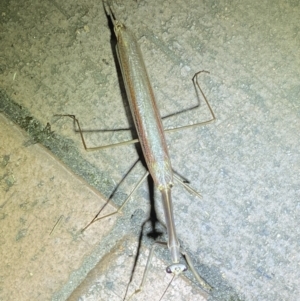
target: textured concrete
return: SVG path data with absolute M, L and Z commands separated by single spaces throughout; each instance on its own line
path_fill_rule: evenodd
M 204 196 L 200 201 L 178 186 L 174 187 L 174 205 L 177 228 L 182 245 L 191 255 L 198 271 L 215 288 L 207 300 L 298 300 L 300 295 L 299 212 L 300 173 L 299 122 L 299 69 L 299 25 L 300 5 L 298 1 L 185 1 L 181 0 L 148 2 L 149 1 L 117 1 L 115 9 L 118 16 L 136 34 L 153 84 L 162 116 L 169 115 L 197 103 L 191 79 L 196 71 L 204 69 L 211 72 L 198 78 L 218 118 L 215 124 L 168 134 L 171 158 L 175 170 L 188 179 L 193 187 Z M 71 119 L 54 117 L 58 113 L 76 114 L 85 130 L 123 129 L 133 126 L 110 42 L 111 33 L 100 1 L 75 2 L 71 1 L 60 2 L 16 1 L 1 2 L 1 44 L 0 65 L 1 110 L 30 133 L 32 141 L 42 143 L 72 170 L 107 198 L 138 157 L 134 145 L 87 154 L 83 149 L 78 133 L 74 132 Z M 134 244 L 138 239 L 142 225 L 149 215 L 149 195 L 146 183 L 135 194 L 102 244 L 108 247 L 105 254 L 91 253 L 97 255 L 90 267 L 91 291 L 97 291 L 94 273 L 104 273 L 116 269 L 109 265 L 119 259 L 126 264 L 135 252 Z M 86 296 L 87 279 L 74 291 L 87 269 L 82 267 L 75 274 L 53 289 L 52 300 L 65 300 L 70 296 Z M 107 289 L 106 296 L 123 296 L 132 267 L 124 265 L 124 272 L 116 272 L 108 282 L 98 280 L 101 290 Z M 207 110 L 204 106 L 200 109 L 163 120 L 166 129 L 207 119 Z M 107 144 L 131 138 L 130 132 L 86 132 L 88 145 Z M 118 206 L 142 175 L 143 167 L 139 164 L 114 195 L 113 200 Z M 145 234 L 142 241 L 142 257 L 153 243 Z M 159 250 L 157 261 L 163 260 L 162 271 L 169 261 L 168 253 Z M 147 301 L 157 296 L 155 284 L 163 280 L 157 280 L 148 291 Z M 158 195 L 156 195 L 158 216 L 164 221 Z M 180 290 L 176 284 L 169 292 L 176 295 Z M 201 296 L 201 292 L 193 287 L 191 295 Z M 88 235 L 98 235 L 98 230 L 91 229 Z M 104 269 L 97 264 L 97 260 L 110 268 Z M 76 222 L 84 224 L 87 218 Z M 119 279 L 118 286 L 111 285 Z M 170 296 L 166 300 L 178 300 Z M 114 297 L 102 297 L 106 300 Z
M 106 220 L 105 227 L 100 227 L 96 223 L 91 226 L 98 235 L 94 235 L 92 231 L 80 232 L 87 225 L 95 211 L 105 204 L 104 198 L 97 192 L 75 176 L 42 147 L 38 145 L 25 146 L 25 142 L 30 140 L 10 121 L 0 115 L 0 135 L 2 143 L 0 150 L 1 166 L 0 182 L 1 212 L 0 227 L 1 239 L 0 250 L 1 258 L 0 265 L 1 285 L 0 300 L 50 300 L 55 292 L 70 278 L 72 273 L 84 266 L 89 269 L 91 265 L 90 255 L 98 249 L 99 255 L 105 253 L 105 247 L 99 247 L 98 243 L 111 231 L 117 216 Z M 116 211 L 112 206 L 108 204 L 107 212 Z

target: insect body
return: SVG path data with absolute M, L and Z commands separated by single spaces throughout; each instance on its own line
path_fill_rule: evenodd
M 139 140 L 148 169 L 153 179 L 155 185 L 161 193 L 168 234 L 168 246 L 171 255 L 172 263 L 167 269 L 168 272 L 179 274 L 187 268 L 184 264 L 179 264 L 180 253 L 179 251 L 180 245 L 176 233 L 174 221 L 173 210 L 171 195 L 171 189 L 173 185 L 173 173 L 167 147 L 162 123 L 156 103 L 155 98 L 142 56 L 141 52 L 134 36 L 122 23 L 115 19 L 110 7 L 106 7 L 106 11 L 110 15 L 114 25 L 114 29 L 117 39 L 117 52 L 122 74 L 131 111 L 133 117 Z
M 180 180 L 173 172 L 166 143 L 165 134 L 153 91 L 139 47 L 133 33 L 122 23 L 116 18 L 110 6 L 104 0 L 104 7 L 107 14 L 111 18 L 117 40 L 116 50 L 130 108 L 138 136 L 138 139 L 97 147 L 88 148 L 85 143 L 81 129 L 78 121 L 74 115 L 59 115 L 71 117 L 77 124 L 85 150 L 91 150 L 104 149 L 113 146 L 119 146 L 131 143 L 139 142 L 147 165 L 148 171 L 136 187 L 135 190 L 150 172 L 155 185 L 161 194 L 168 235 L 168 241 L 167 245 L 170 253 L 172 263 L 166 269 L 168 273 L 172 273 L 175 276 L 187 270 L 187 264 L 194 275 L 198 281 L 206 290 L 212 289 L 199 275 L 193 266 L 192 262 L 188 254 L 181 250 L 177 236 L 175 227 L 171 194 L 174 179 L 180 182 L 183 186 L 196 195 L 201 196 L 185 183 Z M 199 71 L 193 78 L 194 87 L 198 87 L 207 105 L 212 117 L 210 120 L 191 125 L 187 125 L 174 129 L 166 130 L 169 132 L 190 127 L 209 123 L 215 120 L 215 116 L 211 107 L 200 87 L 197 81 L 197 74 L 207 71 Z M 140 291 L 146 278 L 147 272 L 154 248 L 150 254 L 140 287 L 135 293 Z M 99 217 L 101 209 L 93 220 L 83 229 L 85 229 L 92 223 L 98 220 L 116 213 L 116 212 L 110 213 Z M 184 255 L 187 263 L 180 263 L 180 253 Z M 131 196 L 132 192 L 122 205 L 117 212 L 119 212 Z M 166 244 L 159 242 L 158 244 Z

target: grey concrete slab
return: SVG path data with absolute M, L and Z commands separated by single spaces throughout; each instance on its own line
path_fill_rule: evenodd
M 210 298 L 217 300 L 297 300 L 299 296 L 299 130 L 299 27 L 298 22 L 300 9 L 298 1 L 160 1 L 153 2 L 116 1 L 116 14 L 136 34 L 155 90 L 162 116 L 187 108 L 197 101 L 190 79 L 197 70 L 205 69 L 212 73 L 199 78 L 201 85 L 211 103 L 218 119 L 215 124 L 174 133 L 167 136 L 174 169 L 189 179 L 193 187 L 203 194 L 202 201 L 190 196 L 179 186 L 174 187 L 174 203 L 177 228 L 183 247 L 191 253 L 198 270 L 215 288 Z M 131 121 L 127 105 L 123 103 L 124 90 L 120 87 L 110 42 L 110 32 L 101 2 L 93 1 L 79 3 L 61 2 L 11 1 L 3 3 L 1 15 L 1 87 L 6 96 L 1 98 L 2 110 L 10 113 L 11 118 L 26 120 L 14 115 L 17 109 L 9 110 L 12 99 L 40 121 L 43 129 L 48 121 L 56 134 L 56 143 L 49 145 L 64 160 L 68 160 L 75 171 L 108 197 L 136 159 L 136 150 L 134 146 L 93 153 L 84 153 L 79 137 L 73 130 L 71 120 L 52 117 L 58 113 L 73 113 L 80 119 L 85 129 L 127 128 Z M 147 186 L 143 186 L 137 193 L 130 204 L 125 208 L 122 220 L 114 234 L 124 235 L 127 231 L 137 233 L 147 213 L 139 217 L 134 213 L 147 212 L 148 204 Z M 177 126 L 206 119 L 208 111 L 203 106 L 200 110 L 163 121 L 166 127 Z M 130 134 L 118 132 L 109 137 L 106 133 L 86 133 L 89 145 L 106 144 L 129 138 Z M 118 205 L 143 173 L 141 167 L 138 172 L 128 178 L 114 199 Z M 163 221 L 159 198 L 157 194 L 158 213 Z M 58 135 L 66 137 L 61 141 Z

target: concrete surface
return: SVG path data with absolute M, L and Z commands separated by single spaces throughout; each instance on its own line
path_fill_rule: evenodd
M 90 231 L 81 233 L 81 229 L 90 221 L 91 216 L 102 205 L 106 202 L 101 195 L 75 176 L 42 147 L 37 144 L 29 146 L 24 145 L 29 138 L 24 136 L 17 126 L 0 115 L 1 133 L 2 144 L 0 149 L 1 167 L 1 195 L 1 259 L 0 263 L 1 277 L 1 300 L 50 300 L 52 296 L 69 278 L 71 273 L 79 269 L 83 266 L 89 267 L 88 260 L 97 248 L 100 255 L 102 251 L 97 244 L 111 231 L 117 216 L 107 219 L 105 227 L 97 228 L 97 236 Z M 108 212 L 116 210 L 108 204 Z
M 300 296 L 299 214 L 299 169 L 300 165 L 299 146 L 299 59 L 299 21 L 300 5 L 298 1 L 173 1 L 127 1 L 117 1 L 116 14 L 136 34 L 155 90 L 162 117 L 196 104 L 195 93 L 190 79 L 196 71 L 204 69 L 210 71 L 210 75 L 200 76 L 199 81 L 217 115 L 217 123 L 167 135 L 174 169 L 189 180 L 192 186 L 204 196 L 202 200 L 196 199 L 179 186 L 174 187 L 174 205 L 177 228 L 183 248 L 190 253 L 198 271 L 215 288 L 208 298 L 187 279 L 179 279 L 184 284 L 173 284 L 164 300 L 298 300 Z M 74 132 L 71 119 L 53 116 L 62 113 L 75 114 L 80 120 L 84 129 L 92 132 L 85 134 L 88 145 L 107 144 L 130 138 L 132 133 L 120 131 L 112 133 L 107 129 L 123 129 L 132 126 L 131 119 L 110 41 L 111 33 L 100 1 L 73 2 L 1 1 L 0 108 L 5 115 L 26 130 L 32 136 L 24 143 L 25 151 L 35 154 L 34 143 L 40 143 L 50 150 L 76 174 L 106 198 L 110 196 L 137 158 L 137 150 L 134 145 L 91 153 L 84 152 L 78 133 Z M 92 242 L 87 248 L 84 242 L 72 260 L 74 266 L 70 268 L 68 258 L 73 240 L 66 241 L 58 262 L 48 252 L 43 259 L 51 258 L 52 271 L 65 269 L 61 262 L 66 261 L 66 269 L 54 284 L 45 284 L 48 265 L 42 265 L 40 282 L 29 281 L 30 269 L 12 265 L 1 270 L 0 300 L 7 300 L 8 294 L 22 287 L 23 299 L 51 300 L 121 300 L 129 280 L 136 247 L 142 224 L 149 216 L 149 193 L 146 183 L 135 194 L 106 235 L 99 237 L 99 231 L 110 222 L 105 220 L 94 225 L 86 234 Z M 21 219 L 27 219 L 25 228 L 31 230 L 36 221 L 34 210 L 26 211 L 22 217 L 22 209 L 17 209 L 18 219 L 10 214 L 5 204 L 16 185 L 9 172 L 1 181 L 1 209 L 3 229 L 14 238 L 21 229 Z M 154 264 L 162 272 L 158 281 L 150 280 L 150 287 L 145 288 L 144 295 L 136 295 L 137 300 L 160 299 L 157 286 L 167 279 L 163 269 L 169 262 L 168 252 L 158 250 Z M 45 189 L 44 196 L 57 206 L 49 224 L 43 225 L 48 231 L 60 215 L 69 216 L 68 210 L 83 210 L 82 203 L 91 192 L 84 192 L 84 199 L 67 202 L 67 209 L 60 207 L 66 196 L 52 198 Z M 163 120 L 166 129 L 207 119 L 207 110 L 204 106 L 200 109 Z M 113 202 L 119 206 L 145 171 L 140 163 L 122 183 L 114 195 Z M 6 252 L 12 254 L 18 243 L 1 234 L 1 259 Z M 14 126 L 5 120 L 6 126 L 1 135 L 2 163 L 13 150 L 6 151 L 8 128 Z M 148 249 L 154 243 L 145 234 L 142 240 L 141 256 L 142 266 Z M 95 213 L 90 207 L 83 216 L 75 217 L 77 230 Z M 23 254 L 34 254 L 39 248 L 24 242 Z M 158 217 L 163 221 L 159 197 L 155 192 Z M 7 275 L 12 270 L 16 279 L 13 287 Z M 46 158 L 39 163 L 32 159 L 32 167 L 46 163 Z M 79 193 L 75 184 L 67 193 Z M 46 231 L 37 224 L 37 236 Z M 31 193 L 35 196 L 43 191 L 31 188 Z M 58 229 L 60 235 L 68 237 L 68 231 Z M 51 188 L 49 174 L 44 181 Z M 91 260 L 91 265 L 83 265 L 84 259 Z M 177 297 L 184 289 L 190 294 Z M 44 167 L 35 172 L 42 177 Z M 26 235 L 25 240 L 32 240 L 27 229 Z M 136 282 L 130 289 L 137 288 Z

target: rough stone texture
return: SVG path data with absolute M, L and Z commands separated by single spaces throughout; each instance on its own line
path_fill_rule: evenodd
M 80 233 L 94 214 L 105 202 L 104 198 L 97 192 L 75 176 L 42 147 L 38 145 L 24 146 L 28 138 L 12 123 L 0 114 L 0 137 L 3 142 L 0 148 L 0 200 L 1 215 L 0 224 L 0 252 L 1 256 L 0 267 L 1 283 L 0 300 L 50 300 L 55 293 L 68 281 L 73 278 L 71 274 L 85 267 L 87 271 L 94 265 L 92 258 L 98 250 L 98 256 L 105 255 L 106 247 L 99 244 L 111 230 L 116 220 L 116 216 L 106 220 L 105 227 L 101 227 L 95 223 L 88 232 Z M 84 271 L 74 281 L 78 285 L 84 278 Z M 116 210 L 112 206 L 108 205 L 108 212 Z

